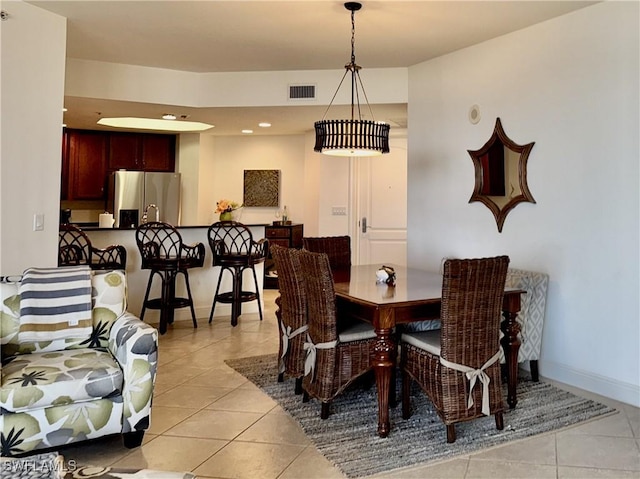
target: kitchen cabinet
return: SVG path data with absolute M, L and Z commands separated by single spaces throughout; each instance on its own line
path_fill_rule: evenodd
M 276 224 L 265 227 L 265 236 L 268 240 L 270 246 L 274 244 L 288 248 L 301 248 L 303 236 L 303 224 L 291 224 L 285 225 L 279 224 Z M 277 274 L 274 262 L 270 254 L 265 261 L 264 272 L 264 289 L 278 289 Z
M 71 200 L 99 200 L 104 199 L 106 179 L 107 153 L 107 137 L 101 132 L 76 130 L 65 132 L 63 136 L 62 185 L 61 191 L 62 199 Z
M 109 172 L 122 169 L 142 171 L 171 172 L 175 171 L 175 135 L 126 133 L 113 132 L 109 134 L 109 155 L 108 168 Z
M 61 200 L 105 200 L 105 188 L 110 172 L 122 169 L 153 172 L 175 172 L 175 162 L 176 135 L 65 129 L 63 135 L 61 189 Z

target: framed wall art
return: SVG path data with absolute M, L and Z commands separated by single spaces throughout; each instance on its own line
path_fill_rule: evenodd
M 279 207 L 280 170 L 244 170 L 244 190 L 243 203 L 245 207 Z

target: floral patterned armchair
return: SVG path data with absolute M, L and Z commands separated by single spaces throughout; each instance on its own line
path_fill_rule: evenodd
M 125 447 L 136 447 L 140 445 L 145 431 L 150 426 L 150 412 L 157 367 L 158 338 L 156 329 L 144 323 L 126 311 L 126 276 L 124 271 L 91 271 L 91 299 L 93 330 L 89 336 L 27 343 L 20 341 L 20 304 L 19 283 L 10 283 L 11 277 L 0 283 L 0 343 L 1 349 L 0 390 L 0 428 L 2 456 L 23 454 L 36 449 L 48 448 L 122 432 Z

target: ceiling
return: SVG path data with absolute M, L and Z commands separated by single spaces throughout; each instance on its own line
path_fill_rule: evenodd
M 112 1 L 84 0 L 62 1 L 49 0 L 27 2 L 67 18 L 67 57 L 73 58 L 195 72 L 229 72 L 340 69 L 349 61 L 351 29 L 350 15 L 341 2 L 332 0 L 259 1 Z M 424 1 L 370 0 L 355 15 L 356 60 L 364 68 L 407 67 L 596 3 L 591 1 Z M 292 106 L 273 108 L 186 108 L 177 105 L 155 105 L 66 97 L 65 123 L 70 127 L 96 129 L 97 111 L 103 116 L 136 116 L 156 118 L 170 110 L 191 120 L 215 124 L 216 128 L 207 131 L 215 135 L 239 134 L 240 129 L 268 120 L 273 126 L 256 134 L 297 134 L 311 129 L 314 121 L 321 118 L 326 106 Z M 394 125 L 406 126 L 406 105 L 375 105 L 375 119 L 389 121 Z

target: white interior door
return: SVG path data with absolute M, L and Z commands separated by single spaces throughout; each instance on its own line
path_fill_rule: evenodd
M 375 157 L 352 159 L 353 178 L 357 181 L 352 182 L 354 189 L 352 197 L 355 204 L 351 211 L 356 211 L 356 219 L 351 236 L 356 239 L 352 260 L 357 264 L 381 264 L 391 263 L 406 266 L 407 260 L 406 248 L 407 230 L 407 138 L 390 138 L 390 153 Z

